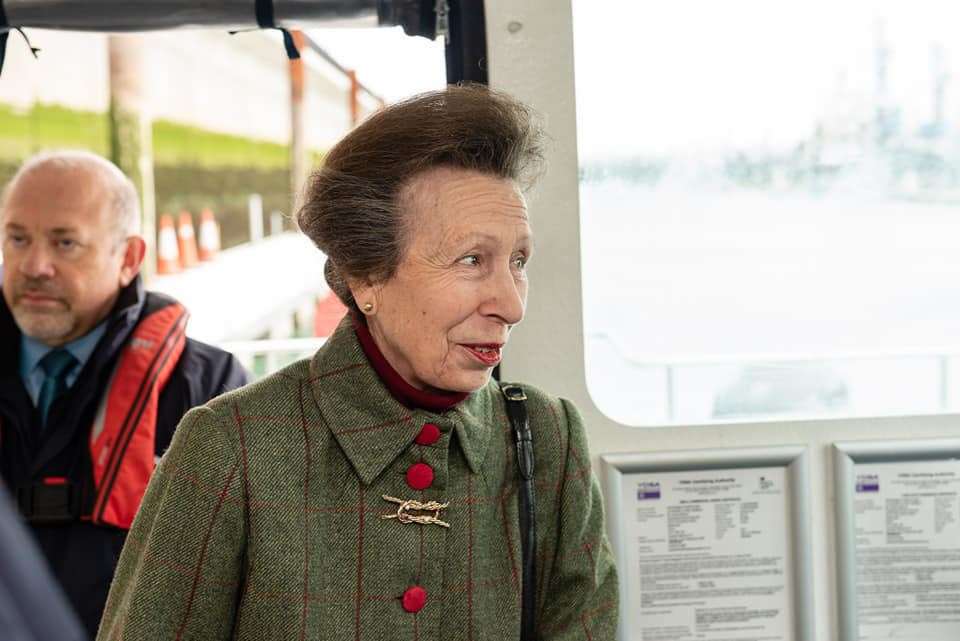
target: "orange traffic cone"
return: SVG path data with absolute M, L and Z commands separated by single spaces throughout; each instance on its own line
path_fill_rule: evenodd
M 181 211 L 177 228 L 177 234 L 179 246 L 180 259 L 182 267 L 187 268 L 191 267 L 197 264 L 198 260 L 196 239 L 191 214 L 186 211 Z
M 157 252 L 157 274 L 168 274 L 178 272 L 180 268 L 178 243 L 172 216 L 168 214 L 162 214 L 160 218 L 160 222 Z
M 201 211 L 201 221 L 199 229 L 199 238 L 198 246 L 199 260 L 204 261 L 209 261 L 214 259 L 220 248 L 220 233 L 219 226 L 215 219 L 213 212 L 208 208 Z

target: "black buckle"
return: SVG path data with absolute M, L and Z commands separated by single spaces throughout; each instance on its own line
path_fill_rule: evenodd
M 80 504 L 78 487 L 66 480 L 57 479 L 57 483 L 41 482 L 17 488 L 17 503 L 20 512 L 29 523 L 46 525 L 67 523 L 78 519 Z
M 528 400 L 522 387 L 516 385 L 504 384 L 501 389 L 506 398 L 511 401 L 523 401 Z

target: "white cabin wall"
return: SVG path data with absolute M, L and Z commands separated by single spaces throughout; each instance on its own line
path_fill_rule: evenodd
M 514 332 L 502 364 L 503 379 L 530 383 L 572 400 L 585 418 L 595 470 L 599 470 L 599 455 L 617 452 L 645 452 L 801 444 L 807 447 L 810 459 L 809 487 L 815 618 L 814 631 L 816 640 L 837 639 L 834 506 L 830 444 L 842 440 L 907 439 L 955 437 L 960 433 L 960 419 L 957 415 L 752 423 L 700 426 L 626 427 L 606 417 L 592 401 L 585 382 L 580 247 L 572 25 L 571 6 L 569 0 L 485 0 L 490 84 L 525 101 L 543 114 L 552 143 L 548 155 L 548 171 L 529 203 L 537 250 L 530 267 L 531 287 L 526 319 Z

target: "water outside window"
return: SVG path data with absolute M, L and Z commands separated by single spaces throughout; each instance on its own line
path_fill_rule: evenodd
M 960 48 L 955 35 L 960 6 L 939 0 L 895 1 L 676 0 L 669 2 L 574 2 L 587 383 L 599 407 L 614 419 L 632 425 L 785 417 L 928 413 L 960 408 Z

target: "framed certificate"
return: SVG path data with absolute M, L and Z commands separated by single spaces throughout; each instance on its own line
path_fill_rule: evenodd
M 729 641 L 813 641 L 812 587 L 810 566 L 806 455 L 804 446 L 784 447 L 610 455 L 602 457 L 608 493 L 608 529 L 617 558 L 620 576 L 621 616 L 618 634 L 620 641 Z
M 836 488 L 837 558 L 840 641 L 871 641 L 877 639 L 902 639 L 930 641 L 955 641 L 960 638 L 960 439 L 942 439 L 919 441 L 843 442 L 834 444 L 834 465 Z

